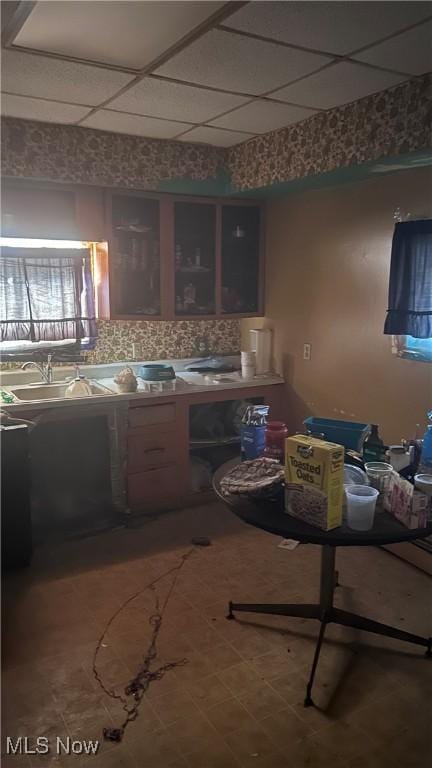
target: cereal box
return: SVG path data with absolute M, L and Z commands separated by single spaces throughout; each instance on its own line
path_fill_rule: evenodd
M 285 476 L 287 485 L 286 494 L 286 512 L 326 531 L 342 525 L 342 514 L 344 466 L 344 447 L 333 443 L 309 436 L 297 435 L 286 439 L 286 461 Z

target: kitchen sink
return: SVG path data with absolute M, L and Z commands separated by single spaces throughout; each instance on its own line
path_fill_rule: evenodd
M 7 391 L 14 395 L 16 399 L 24 402 L 33 401 L 66 399 L 66 390 L 70 383 L 70 381 L 50 384 L 31 384 L 26 386 L 14 387 L 8 387 Z M 113 395 L 114 393 L 106 387 L 94 381 L 89 381 L 91 391 L 93 396 Z M 83 399 L 81 398 L 69 398 L 72 399 Z

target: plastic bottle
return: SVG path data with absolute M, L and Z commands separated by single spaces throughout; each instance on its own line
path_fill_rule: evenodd
M 363 445 L 363 456 L 364 462 L 380 462 L 384 461 L 386 449 L 383 440 L 379 437 L 378 430 L 378 425 L 372 424 L 371 427 L 371 433 L 365 441 Z

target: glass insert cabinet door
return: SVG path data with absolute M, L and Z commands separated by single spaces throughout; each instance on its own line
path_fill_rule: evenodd
M 222 276 L 221 297 L 221 308 L 223 314 L 245 314 L 257 312 L 259 308 L 259 295 L 260 227 L 260 210 L 259 206 L 227 205 L 222 205 L 222 259 L 221 272 Z
M 161 314 L 160 265 L 160 221 L 159 200 L 137 196 L 112 195 L 112 225 L 111 262 L 113 266 L 112 283 L 113 287 L 114 311 L 116 315 L 136 316 L 157 316 Z
M 174 202 L 174 251 L 175 273 L 175 316 L 196 315 L 207 315 L 215 313 L 215 290 L 216 280 L 215 276 L 216 222 L 216 206 L 212 204 L 189 202 Z

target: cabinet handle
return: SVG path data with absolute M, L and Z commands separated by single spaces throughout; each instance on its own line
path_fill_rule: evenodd
M 161 453 L 165 452 L 166 449 L 164 448 L 151 448 L 149 449 L 145 449 L 143 452 L 147 454 L 154 453 Z

